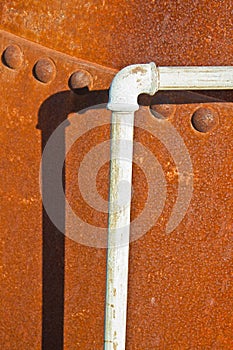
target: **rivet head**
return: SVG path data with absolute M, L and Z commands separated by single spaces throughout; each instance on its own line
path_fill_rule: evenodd
M 56 69 L 55 65 L 51 59 L 47 58 L 40 58 L 36 63 L 33 70 L 35 78 L 41 82 L 43 83 L 47 83 L 51 81 L 55 78 L 56 73 Z
M 3 63 L 8 67 L 12 69 L 16 69 L 20 67 L 22 65 L 23 59 L 23 55 L 22 51 L 19 46 L 15 45 L 12 44 L 7 47 L 3 53 L 2 58 Z
M 92 79 L 91 75 L 87 71 L 81 70 L 78 71 L 73 73 L 70 78 L 69 81 L 69 85 L 71 89 L 81 89 L 86 87 L 90 87 L 92 83 Z
M 152 114 L 156 117 L 160 119 L 164 119 L 168 118 L 173 114 L 175 110 L 175 106 L 171 104 L 163 104 L 159 105 L 151 105 L 150 107 Z
M 202 108 L 202 107 L 198 109 L 193 113 L 191 121 L 193 126 L 197 131 L 205 133 L 209 132 L 218 125 L 219 121 L 218 117 L 215 112 L 207 108 Z

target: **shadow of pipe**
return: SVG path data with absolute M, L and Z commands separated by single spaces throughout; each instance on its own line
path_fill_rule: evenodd
M 42 225 L 43 230 L 42 267 L 42 350 L 63 350 L 64 346 L 64 290 L 65 268 L 65 235 L 54 225 L 43 206 L 43 211 L 42 216 L 43 220 Z M 42 153 L 48 140 L 54 131 L 60 124 L 66 120 L 60 138 L 59 146 L 54 153 L 52 157 L 52 162 L 45 164 L 43 161 L 41 175 L 42 199 L 44 196 L 51 197 L 51 201 L 59 221 L 60 226 L 65 233 L 65 204 L 63 199 L 59 198 L 53 180 L 56 175 L 57 169 L 56 165 L 58 158 L 65 156 L 65 129 L 69 124 L 67 117 L 70 113 L 78 111 L 93 105 L 107 102 L 108 98 L 108 90 L 88 92 L 90 91 L 83 89 L 79 92 L 65 91 L 56 93 L 43 102 L 39 110 L 37 128 L 41 130 L 42 146 Z M 65 165 L 64 163 L 62 179 L 63 187 L 65 193 Z
M 43 220 L 42 224 L 43 230 L 42 234 L 43 238 L 42 259 L 42 279 L 42 350 L 63 350 L 64 346 L 64 290 L 65 268 L 65 235 L 60 231 L 65 232 L 65 203 L 57 195 L 56 187 L 53 182 L 53 177 L 57 170 L 56 163 L 58 157 L 65 157 L 65 129 L 69 124 L 67 118 L 70 113 L 79 111 L 88 107 L 103 103 L 107 103 L 108 99 L 108 90 L 96 91 L 90 91 L 86 88 L 78 90 L 58 92 L 44 101 L 40 107 L 38 115 L 38 123 L 37 128 L 41 130 L 42 146 L 42 153 L 50 137 L 55 130 L 62 122 L 67 121 L 64 125 L 64 129 L 60 137 L 60 141 L 59 146 L 54 153 L 52 160 L 49 164 L 42 164 L 42 172 L 41 176 L 42 190 L 42 197 L 47 196 L 51 197 L 53 205 L 60 222 L 61 231 L 57 228 L 48 216 L 43 206 Z M 225 96 L 226 101 L 232 100 L 228 95 L 224 95 L 225 92 L 202 95 L 199 93 L 170 91 L 172 92 L 159 92 L 154 96 L 143 95 L 139 96 L 139 103 L 145 106 L 149 106 L 154 103 L 161 104 L 171 104 L 215 102 L 223 101 Z M 64 164 L 62 179 L 64 191 L 65 193 L 65 166 Z

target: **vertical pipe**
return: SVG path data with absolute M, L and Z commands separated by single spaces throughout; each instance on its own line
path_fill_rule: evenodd
M 130 210 L 131 194 L 132 172 L 133 138 L 134 112 L 112 112 L 111 147 L 110 190 L 109 195 L 109 217 L 108 240 L 107 264 L 106 298 L 105 321 L 105 350 L 125 349 L 126 322 L 127 304 L 128 266 L 130 225 Z
M 108 107 L 112 112 L 111 137 L 111 163 L 110 174 L 109 207 L 108 238 L 106 291 L 105 320 L 104 350 L 125 350 L 126 330 L 127 302 L 128 276 L 129 241 L 130 235 L 130 214 L 132 171 L 133 142 L 134 113 L 139 107 L 136 99 L 140 93 L 148 93 L 152 95 L 155 93 L 158 84 L 156 68 L 154 63 L 148 64 L 134 65 L 126 67 L 116 75 L 111 85 Z

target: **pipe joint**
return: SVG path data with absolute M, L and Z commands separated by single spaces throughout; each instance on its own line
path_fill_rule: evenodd
M 107 106 L 108 109 L 114 112 L 133 112 L 139 109 L 139 106 L 137 102 L 138 95 L 144 93 L 152 95 L 158 90 L 158 76 L 156 66 L 153 62 L 148 64 L 139 64 L 127 66 L 117 73 L 112 82 L 110 90 L 109 98 L 109 102 Z

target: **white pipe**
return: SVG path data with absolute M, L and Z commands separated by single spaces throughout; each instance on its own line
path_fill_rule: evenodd
M 194 90 L 229 89 L 233 89 L 233 66 L 200 66 L 202 67 L 194 66 L 186 67 L 158 67 L 157 70 L 158 80 L 159 78 L 158 87 L 159 90 Z
M 142 93 L 147 93 L 152 95 L 159 90 L 171 90 L 176 89 L 180 90 L 205 89 L 233 89 L 233 67 L 162 67 L 156 68 L 155 63 L 128 66 L 117 73 L 111 85 L 108 107 L 112 112 L 111 139 L 111 161 L 109 203 L 108 241 L 107 264 L 106 293 L 104 350 L 125 350 L 127 303 L 128 269 L 129 242 L 130 228 L 130 213 L 132 170 L 134 113 L 139 107 L 137 100 L 138 95 Z M 127 190 L 125 185 L 121 186 L 122 181 L 127 182 L 129 187 Z
M 110 182 L 109 205 L 108 241 L 107 262 L 106 296 L 105 315 L 105 321 L 104 350 L 125 350 L 127 302 L 128 270 L 129 241 L 130 227 L 130 211 L 131 193 L 132 173 L 133 139 L 134 113 L 139 107 L 137 103 L 137 98 L 140 93 L 147 93 L 153 95 L 156 91 L 157 86 L 156 84 L 157 78 L 155 64 L 150 64 L 134 65 L 126 67 L 116 75 L 111 85 L 108 109 L 112 110 L 111 141 L 111 161 Z
M 110 89 L 109 98 L 109 102 L 107 108 L 112 111 L 119 112 L 130 112 L 138 110 L 139 106 L 137 102 L 138 95 L 142 93 L 146 93 L 152 95 L 158 90 L 158 79 L 156 66 L 153 62 L 148 64 L 140 64 L 127 66 L 117 73 L 112 82 Z

